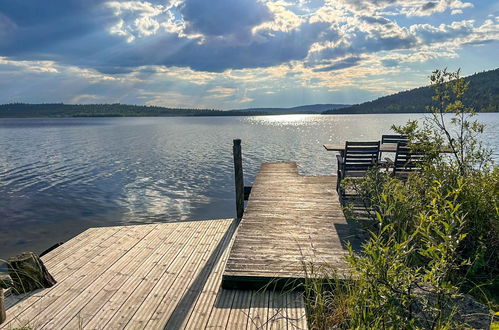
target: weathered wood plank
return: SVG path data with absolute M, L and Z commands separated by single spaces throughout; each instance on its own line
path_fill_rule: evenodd
M 264 163 L 261 167 L 253 185 L 248 204 L 234 241 L 224 274 L 223 286 L 227 288 L 244 288 L 244 281 L 250 282 L 252 289 L 257 282 L 272 281 L 272 276 L 288 279 L 305 277 L 304 265 L 308 263 L 316 263 L 333 267 L 344 272 L 347 268 L 343 257 L 347 254 L 341 240 L 353 239 L 345 237 L 345 230 L 339 232 L 336 228 L 347 227 L 347 223 L 342 211 L 335 188 L 336 177 L 304 177 L 299 175 L 296 163 Z M 250 277 L 256 277 L 253 281 Z
M 207 261 L 220 241 L 221 237 L 219 233 L 220 227 L 216 226 L 214 232 L 210 232 L 206 239 L 206 243 L 200 245 L 200 249 L 197 249 L 186 262 L 187 271 L 181 272 L 174 280 L 167 293 L 163 296 L 161 301 L 145 326 L 145 329 L 154 329 L 166 324 L 171 317 L 174 310 L 177 305 L 181 300 L 182 296 L 190 290 L 192 283 L 199 275 L 202 267 Z M 185 313 L 185 306 L 179 306 L 180 313 Z
M 110 328 L 119 328 L 118 325 L 122 328 L 128 325 L 135 324 L 137 328 L 142 327 L 147 321 L 157 307 L 157 302 L 161 293 L 164 292 L 162 285 L 166 279 L 176 276 L 185 264 L 186 257 L 192 254 L 192 248 L 195 244 L 203 241 L 204 236 L 209 233 L 200 223 L 196 223 L 192 230 L 196 233 L 186 242 L 181 242 L 181 248 L 170 254 L 170 262 L 166 261 L 164 266 L 156 265 L 155 273 L 144 278 L 136 288 L 123 288 L 110 298 L 106 305 L 98 311 L 90 321 L 85 326 L 90 329 L 100 328 L 103 324 Z
M 37 327 L 39 322 L 43 324 L 45 320 L 50 314 L 49 312 L 64 305 L 67 300 L 71 301 L 80 293 L 82 288 L 88 287 L 95 279 L 110 268 L 137 243 L 137 236 L 141 238 L 150 232 L 153 228 L 149 227 L 145 230 L 141 230 L 137 228 L 131 228 L 124 236 L 119 243 L 113 241 L 107 246 L 89 263 L 88 267 L 81 268 L 64 281 L 58 283 L 47 291 L 35 304 L 18 315 L 15 320 L 22 322 L 27 319 L 37 319 Z M 48 312 L 44 313 L 45 309 Z
M 52 288 L 38 291 L 7 310 L 8 323 L 0 326 L 7 329 L 26 324 L 38 329 L 73 329 L 172 328 L 182 329 L 235 328 L 260 329 L 271 328 L 294 329 L 296 321 L 273 317 L 278 309 L 283 314 L 294 313 L 305 319 L 305 307 L 294 309 L 282 303 L 289 297 L 278 292 L 266 292 L 225 290 L 220 287 L 223 271 L 230 252 L 231 237 L 237 226 L 233 219 L 225 219 L 122 227 L 106 234 L 107 228 L 100 228 L 86 232 L 83 236 L 88 244 L 84 246 L 79 238 L 75 243 L 61 246 L 59 252 L 50 259 L 66 254 L 54 266 L 60 268 L 71 256 L 65 251 L 65 247 L 84 260 L 78 267 L 59 273 L 65 276 L 64 280 Z M 16 312 L 13 317 L 11 310 Z
M 76 260 L 70 264 L 67 268 L 62 271 L 58 272 L 57 268 L 53 268 L 48 265 L 47 266 L 50 272 L 54 274 L 54 276 L 58 282 L 56 286 L 46 290 L 36 291 L 30 294 L 22 296 L 22 300 L 18 303 L 9 308 L 9 312 L 8 317 L 11 322 L 14 318 L 19 322 L 25 321 L 18 316 L 27 309 L 33 309 L 33 305 L 57 288 L 63 284 L 65 280 L 72 276 L 74 277 L 78 269 L 89 263 L 92 259 L 108 246 L 114 243 L 109 238 L 114 236 L 106 234 L 104 236 L 98 235 L 96 239 L 88 239 L 87 249 L 83 249 L 77 255 L 75 252 Z M 119 238 L 125 235 L 125 229 L 117 231 L 115 238 Z M 60 249 L 64 249 L 66 247 L 61 246 Z
M 121 284 L 137 276 L 136 274 L 162 255 L 169 239 L 177 233 L 172 224 L 166 224 L 157 227 L 147 236 L 140 240 L 136 246 L 123 258 L 124 262 L 117 267 L 104 273 L 92 284 L 91 288 L 87 288 L 75 299 L 58 313 L 54 313 L 51 320 L 46 326 L 49 329 L 60 329 L 66 326 L 69 328 L 83 327 L 93 315 L 82 313 L 82 306 L 102 307 L 105 302 L 106 295 L 117 291 Z M 71 325 L 66 325 L 73 319 L 79 322 Z
M 78 314 L 71 319 L 65 326 L 68 329 L 82 328 L 86 326 L 90 320 L 94 318 L 98 312 L 110 305 L 109 300 L 119 293 L 125 293 L 139 295 L 144 293 L 147 294 L 147 290 L 142 291 L 137 289 L 140 283 L 146 280 L 148 276 L 153 276 L 152 270 L 162 268 L 157 266 L 162 264 L 165 260 L 172 259 L 170 255 L 176 255 L 181 245 L 177 243 L 187 241 L 194 233 L 192 226 L 170 224 L 169 226 L 163 225 L 165 231 L 174 228 L 168 238 L 164 238 L 163 242 L 142 265 L 139 269 L 122 274 L 122 278 L 118 276 L 110 281 L 105 287 L 95 294 L 93 298 L 81 306 Z M 132 317 L 133 313 L 126 308 L 126 301 L 120 309 L 122 318 L 127 318 L 125 323 L 128 322 L 128 317 Z
M 166 327 L 175 328 L 181 328 L 190 323 L 189 327 L 195 329 L 201 329 L 205 327 L 211 309 L 216 298 L 217 292 L 220 286 L 222 274 L 228 254 L 230 250 L 228 247 L 232 240 L 233 234 L 237 226 L 237 222 L 233 222 L 229 228 L 223 234 L 222 239 L 214 252 L 203 268 L 203 273 L 198 275 L 195 282 L 184 296 L 181 303 L 177 304 L 171 318 L 167 322 Z M 222 226 L 222 230 L 226 229 Z

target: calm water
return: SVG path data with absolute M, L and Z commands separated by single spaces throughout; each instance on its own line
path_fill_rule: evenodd
M 379 140 L 381 133 L 388 133 L 392 123 L 402 124 L 421 115 L 340 115 L 336 116 L 292 115 L 293 116 L 182 118 L 85 118 L 65 119 L 0 119 L 0 259 L 27 249 L 40 252 L 58 241 L 64 241 L 90 227 L 192 219 L 225 218 L 235 216 L 232 163 L 232 138 L 242 138 L 245 176 L 246 185 L 251 183 L 261 163 L 268 161 L 297 161 L 302 174 L 310 175 L 331 174 L 335 172 L 334 154 L 321 148 L 323 143 L 342 143 L 346 140 Z M 495 145 L 495 158 L 499 160 L 499 114 L 482 114 L 478 118 L 487 123 L 486 139 Z

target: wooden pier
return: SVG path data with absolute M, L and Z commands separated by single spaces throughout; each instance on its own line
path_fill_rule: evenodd
M 224 290 L 220 285 L 236 223 L 231 219 L 98 228 L 91 228 L 41 258 L 58 283 L 51 288 L 36 291 L 28 295 L 15 298 L 7 297 L 7 320 L 0 328 L 11 329 L 28 325 L 33 329 L 205 329 L 213 328 L 242 329 L 303 329 L 307 327 L 303 299 L 300 294 L 263 291 Z
M 50 288 L 36 291 L 28 295 L 7 297 L 7 320 L 0 328 L 11 329 L 28 325 L 33 329 L 253 329 L 306 329 L 307 324 L 304 300 L 301 292 L 288 290 L 303 282 L 304 278 L 322 275 L 308 273 L 311 267 L 317 269 L 323 266 L 333 269 L 340 275 L 347 275 L 345 242 L 356 240 L 355 231 L 346 221 L 340 206 L 335 188 L 336 176 L 300 176 L 295 163 L 267 163 L 262 165 L 252 188 L 247 207 L 241 219 L 230 219 L 176 222 L 144 225 L 91 228 L 41 258 L 58 283 Z
M 347 223 L 339 203 L 336 187 L 336 176 L 319 176 L 309 177 L 299 175 L 295 162 L 285 163 L 266 163 L 262 165 L 252 188 L 250 198 L 237 232 L 227 263 L 223 277 L 223 288 L 258 288 L 268 284 L 274 287 L 294 287 L 306 277 L 322 276 L 320 266 L 325 266 L 336 271 L 339 276 L 347 275 L 345 256 L 347 252 L 344 247 L 345 241 L 355 241 L 355 233 Z

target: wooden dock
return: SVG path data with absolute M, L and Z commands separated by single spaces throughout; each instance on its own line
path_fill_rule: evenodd
M 40 290 L 18 298 L 8 297 L 7 321 L 0 328 L 11 329 L 28 325 L 33 329 L 207 329 L 215 328 L 240 329 L 303 329 L 307 327 L 303 299 L 298 292 L 281 293 L 272 291 L 247 291 L 222 289 L 220 285 L 236 224 L 232 219 L 217 220 L 180 222 L 146 225 L 94 228 L 89 229 L 46 255 L 42 258 L 48 269 L 58 282 L 53 288 Z
M 336 176 L 324 176 L 308 177 L 299 175 L 295 162 L 288 163 L 266 163 L 262 165 L 252 188 L 247 207 L 238 229 L 227 263 L 223 277 L 223 288 L 257 288 L 268 284 L 279 287 L 296 285 L 306 277 L 320 277 L 322 265 L 336 271 L 340 277 L 347 274 L 344 257 L 347 252 L 344 245 L 346 241 L 355 239 L 352 229 L 347 223 L 341 208 L 336 190 Z M 310 273 L 312 264 L 314 268 L 315 275 Z
M 295 287 L 308 277 L 322 277 L 321 266 L 331 268 L 340 276 L 347 275 L 345 242 L 357 243 L 356 228 L 347 223 L 339 203 L 335 187 L 337 177 L 331 176 L 308 177 L 299 175 L 296 163 L 267 163 L 262 165 L 252 188 L 247 207 L 240 222 L 231 219 L 175 222 L 144 225 L 91 228 L 41 258 L 58 283 L 51 288 L 36 291 L 24 296 L 10 296 L 7 300 L 7 320 L 0 329 L 11 329 L 28 325 L 33 329 L 301 329 L 307 328 L 306 312 L 302 292 L 287 290 Z M 310 273 L 311 266 L 317 273 Z

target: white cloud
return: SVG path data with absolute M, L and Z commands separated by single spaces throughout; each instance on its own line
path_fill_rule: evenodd
M 22 61 L 10 60 L 9 58 L 0 56 L 0 64 L 7 68 L 10 67 L 15 71 L 19 72 L 40 73 L 59 73 L 58 66 L 55 61 Z
M 94 94 L 81 94 L 73 97 L 70 101 L 70 103 L 80 104 L 83 103 L 89 103 L 96 102 L 100 97 Z
M 254 99 L 250 97 L 245 97 L 243 98 L 239 100 L 238 99 L 238 103 L 242 104 L 244 103 L 248 103 L 254 101 Z
M 337 10 L 345 10 L 360 16 L 385 15 L 392 16 L 396 15 L 417 16 L 428 16 L 437 13 L 441 13 L 450 10 L 470 8 L 474 5 L 470 2 L 463 2 L 459 0 L 352 0 L 348 1 L 338 0 L 326 0 L 327 5 Z
M 231 96 L 235 93 L 236 89 L 232 88 L 222 87 L 218 87 L 210 89 L 207 92 L 212 94 L 211 97 L 216 98 L 226 98 Z
M 305 19 L 299 16 L 291 10 L 287 8 L 293 5 L 284 1 L 266 1 L 266 5 L 269 10 L 273 16 L 273 21 L 265 22 L 253 28 L 252 32 L 255 34 L 262 30 L 266 30 L 288 32 L 298 28 L 303 22 Z
M 109 28 L 109 33 L 125 37 L 128 43 L 135 41 L 138 37 L 150 36 L 156 34 L 162 25 L 167 31 L 173 31 L 177 30 L 175 22 L 173 22 L 173 17 L 169 12 L 170 7 L 143 1 L 129 1 L 121 2 L 115 1 L 105 2 L 105 6 L 111 9 L 118 20 L 114 25 Z

